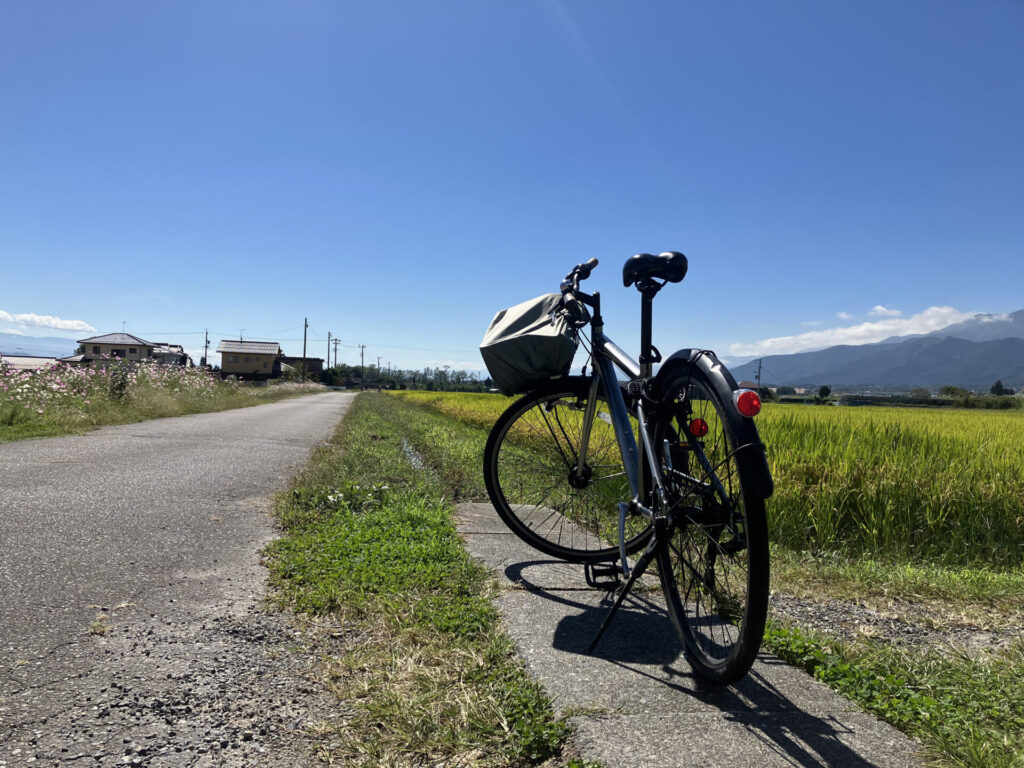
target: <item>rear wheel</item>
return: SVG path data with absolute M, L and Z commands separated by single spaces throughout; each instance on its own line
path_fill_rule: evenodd
M 766 621 L 769 585 L 769 558 L 764 500 L 750 491 L 753 485 L 740 451 L 761 449 L 757 446 L 737 445 L 736 437 L 742 417 L 730 402 L 724 402 L 703 371 L 690 365 L 662 387 L 656 438 L 669 500 L 669 539 L 659 550 L 657 562 L 668 611 L 695 671 L 709 681 L 724 684 L 736 681 L 748 671 L 760 647 Z
M 532 391 L 512 404 L 501 416 L 491 431 L 484 453 L 485 482 L 492 504 L 505 523 L 523 540 L 547 555 L 574 562 L 613 560 L 618 554 L 618 503 L 633 499 L 612 426 L 611 412 L 606 398 L 599 395 L 582 470 L 577 469 L 590 381 L 577 377 Z M 646 518 L 626 517 L 627 551 L 633 552 L 643 546 L 651 532 Z M 636 420 L 631 420 L 636 435 Z

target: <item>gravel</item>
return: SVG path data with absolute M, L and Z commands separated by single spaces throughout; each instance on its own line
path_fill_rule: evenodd
M 936 622 L 923 607 L 906 602 L 894 604 L 892 611 L 882 612 L 857 601 L 832 598 L 820 601 L 773 593 L 770 602 L 771 611 L 774 615 L 846 641 L 867 637 L 877 641 L 900 644 L 945 646 L 970 651 L 996 650 L 1007 647 L 1015 640 L 1024 637 L 1024 629 L 1007 627 L 983 628 L 967 622 L 958 622 L 942 616 L 942 622 Z
M 342 705 L 311 679 L 316 662 L 324 652 L 324 638 L 295 626 L 286 614 L 266 612 L 251 598 L 243 604 L 212 606 L 206 617 L 166 618 L 139 615 L 131 609 L 110 611 L 108 634 L 83 639 L 101 653 L 101 662 L 77 676 L 74 699 L 66 700 L 56 713 L 36 720 L 30 715 L 19 723 L 18 690 L 5 701 L 12 734 L 0 751 L 0 766 L 91 766 L 146 765 L 154 768 L 189 766 L 267 766 L 271 768 L 313 765 L 313 732 L 339 725 L 348 714 Z M 35 697 L 47 691 L 26 691 Z

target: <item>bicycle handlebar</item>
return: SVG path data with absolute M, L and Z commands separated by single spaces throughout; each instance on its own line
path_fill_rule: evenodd
M 571 282 L 574 290 L 578 290 L 579 282 L 588 278 L 593 270 L 598 264 L 598 258 L 592 258 L 586 262 L 576 265 L 566 276 L 564 282 Z

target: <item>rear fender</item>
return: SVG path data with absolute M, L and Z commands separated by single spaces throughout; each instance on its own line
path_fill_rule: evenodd
M 706 376 L 723 406 L 727 408 L 734 408 L 733 394 L 738 387 L 735 380 L 724 364 L 711 351 L 686 349 L 678 351 L 669 357 L 661 366 L 653 381 L 653 389 L 655 396 L 660 398 L 661 394 L 673 379 L 693 367 L 699 368 Z M 743 466 L 751 482 L 746 490 L 761 498 L 767 498 L 772 495 L 774 487 L 764 448 L 753 419 L 742 416 L 737 412 L 735 443 L 742 448 L 736 454 L 737 463 Z

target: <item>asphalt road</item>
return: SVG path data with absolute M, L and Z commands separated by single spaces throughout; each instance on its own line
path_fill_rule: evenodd
M 245 654 L 259 654 L 268 674 L 284 675 L 297 686 L 295 670 L 275 667 L 273 646 L 289 633 L 280 625 L 268 626 L 255 605 L 264 581 L 257 554 L 274 533 L 266 497 L 282 487 L 337 424 L 354 395 L 329 393 L 249 408 L 105 428 L 79 436 L 0 444 L 0 767 L 57 764 L 78 758 L 75 765 L 139 764 L 152 765 L 272 765 L 263 745 L 280 739 L 273 724 L 259 723 L 260 712 L 220 706 L 217 697 L 230 696 L 231 675 L 238 680 L 258 667 Z M 204 696 L 204 670 L 218 680 L 214 697 Z M 301 700 L 293 708 L 277 719 L 303 718 Z M 205 734 L 191 732 L 203 723 L 203 713 L 209 715 Z M 175 700 L 181 711 L 165 716 Z M 206 750 L 192 742 L 205 735 Z M 262 672 L 250 684 L 265 684 Z

